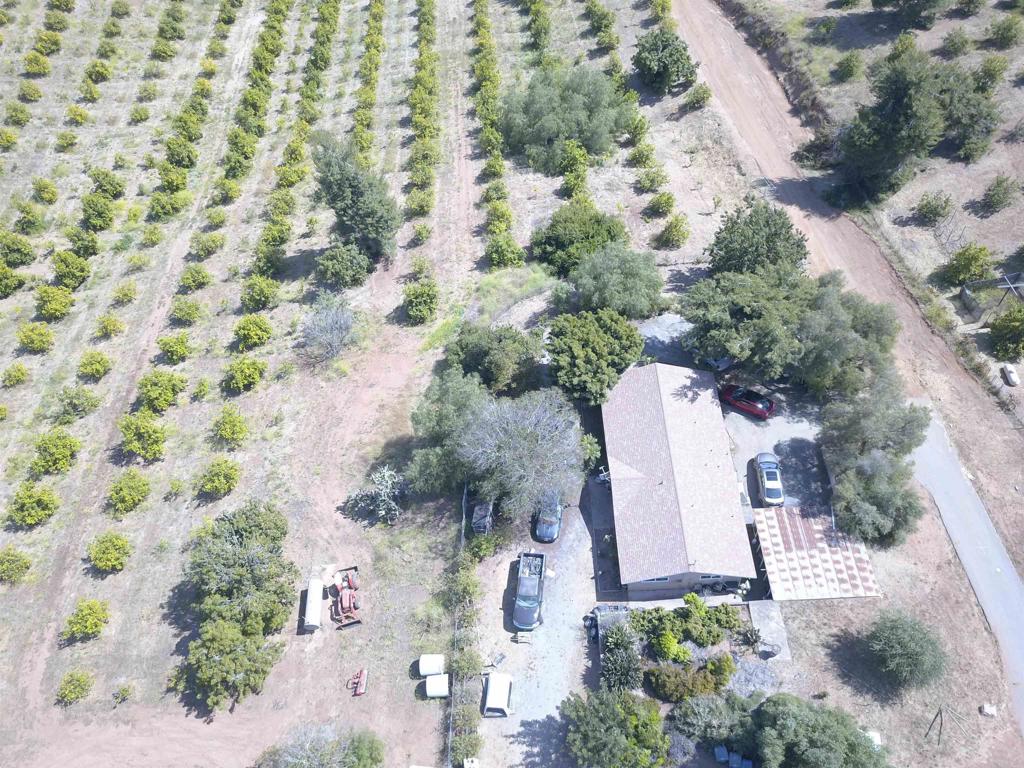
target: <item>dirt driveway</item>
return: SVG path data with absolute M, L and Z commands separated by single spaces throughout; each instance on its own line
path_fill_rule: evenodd
M 480 730 L 485 742 L 480 762 L 486 766 L 536 768 L 570 768 L 575 764 L 564 750 L 564 737 L 556 708 L 569 693 L 597 686 L 597 670 L 592 646 L 588 646 L 581 618 L 595 606 L 594 565 L 592 555 L 592 532 L 610 526 L 610 521 L 601 521 L 602 504 L 595 519 L 585 496 L 581 507 L 567 508 L 560 537 L 554 544 L 537 544 L 525 534 L 502 552 L 484 561 L 478 569 L 484 589 L 480 625 L 479 650 L 487 664 L 505 655 L 496 670 L 513 675 L 514 714 L 508 718 L 483 719 Z M 518 553 L 532 548 L 548 555 L 542 625 L 531 633 L 531 643 L 515 643 L 510 611 L 515 598 L 515 564 Z M 588 493 L 608 495 L 608 490 L 592 482 Z

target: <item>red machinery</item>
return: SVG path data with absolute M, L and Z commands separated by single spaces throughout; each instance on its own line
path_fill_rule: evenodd
M 363 696 L 366 692 L 368 681 L 368 670 L 363 668 L 349 679 L 346 684 L 346 688 L 352 691 L 353 697 Z
M 329 590 L 332 599 L 331 606 L 331 619 L 338 625 L 336 629 L 340 629 L 362 623 L 359 613 L 361 605 L 361 597 L 358 593 L 359 588 L 358 565 L 337 570 L 333 575 L 331 586 Z

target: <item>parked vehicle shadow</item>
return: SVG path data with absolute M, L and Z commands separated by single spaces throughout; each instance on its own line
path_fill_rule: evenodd
M 787 506 L 799 506 L 807 508 L 822 508 L 827 506 L 829 501 L 829 485 L 818 445 L 813 441 L 802 438 L 793 438 L 776 444 L 775 451 L 782 467 L 783 480 Z
M 518 571 L 518 558 L 509 563 L 506 585 L 505 589 L 503 593 L 501 606 L 503 618 L 503 627 L 506 632 L 514 635 L 517 631 L 512 622 L 513 611 L 515 599 Z

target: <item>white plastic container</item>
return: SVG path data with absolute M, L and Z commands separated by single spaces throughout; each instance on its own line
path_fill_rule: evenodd
M 304 632 L 313 632 L 321 627 L 321 622 L 323 595 L 323 583 L 320 578 L 315 577 L 311 577 L 308 584 L 305 608 L 303 619 Z

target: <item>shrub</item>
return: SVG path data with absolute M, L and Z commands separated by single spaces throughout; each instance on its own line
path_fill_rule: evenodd
M 1024 24 L 1018 16 L 1008 15 L 990 25 L 988 31 L 988 40 L 995 47 L 1002 50 L 1010 48 L 1018 44 L 1024 36 Z
M 642 81 L 658 93 L 664 94 L 675 88 L 689 88 L 696 79 L 696 68 L 689 54 L 688 47 L 676 33 L 663 28 L 659 28 L 642 35 L 637 42 L 637 50 L 633 57 L 632 61 Z
M 43 27 L 47 30 L 55 32 L 63 32 L 67 30 L 69 23 L 69 17 L 67 14 L 51 10 L 44 13 L 44 18 Z
M 81 447 L 81 442 L 62 427 L 55 427 L 37 439 L 34 446 L 35 456 L 30 465 L 30 471 L 37 476 L 67 472 L 74 463 L 77 454 Z
M 626 230 L 621 220 L 598 211 L 591 201 L 583 199 L 574 199 L 557 210 L 547 226 L 534 232 L 531 241 L 533 253 L 536 258 L 549 263 L 562 275 L 568 274 L 584 256 L 591 254 L 607 243 L 626 240 Z
M 35 258 L 35 253 L 31 242 L 25 237 L 8 231 L 0 230 L 0 259 L 9 267 L 25 266 L 33 262 Z
M 24 58 L 23 62 L 26 74 L 33 77 L 43 77 L 49 75 L 51 71 L 51 66 L 48 57 L 34 50 L 27 53 Z
M 81 357 L 77 371 L 79 377 L 87 380 L 98 381 L 104 377 L 109 371 L 112 365 L 108 357 L 105 353 L 95 350 L 88 350 Z
M 125 182 L 121 177 L 109 170 L 98 167 L 94 167 L 89 170 L 87 174 L 94 185 L 94 192 L 104 195 L 111 199 L 118 199 L 124 196 L 126 188 Z
M 510 233 L 504 232 L 488 239 L 484 254 L 493 270 L 508 267 L 520 267 L 525 264 L 526 252 L 516 241 Z
M 532 371 L 541 352 L 538 335 L 524 333 L 510 326 L 491 326 L 483 324 L 463 323 L 456 337 L 446 348 L 446 357 L 451 364 L 461 367 L 464 372 L 477 374 L 483 383 L 494 392 L 501 392 L 522 386 Z
M 116 519 L 120 519 L 136 509 L 148 498 L 151 488 L 149 479 L 138 470 L 134 468 L 130 468 L 122 473 L 112 484 L 107 494 L 107 503 L 112 515 Z
M 324 362 L 336 358 L 352 340 L 354 321 L 354 315 L 343 297 L 322 292 L 317 298 L 311 311 L 304 320 L 302 327 L 302 341 L 305 354 L 315 362 Z
M 650 642 L 651 649 L 657 659 L 684 664 L 690 663 L 691 654 L 685 646 L 680 645 L 677 637 L 669 629 L 664 629 L 653 637 Z
M 17 332 L 17 340 L 20 348 L 34 354 L 44 353 L 50 350 L 54 343 L 53 332 L 47 324 L 42 322 L 28 322 L 20 325 Z
M 973 46 L 971 39 L 961 27 L 956 27 L 944 36 L 942 43 L 942 50 L 945 55 L 951 58 L 958 57 L 968 52 Z
M 225 243 L 225 236 L 221 233 L 207 233 L 197 232 L 190 238 L 190 251 L 195 258 L 202 260 L 209 258 L 223 247 Z
M 175 404 L 178 395 L 185 390 L 187 383 L 187 378 L 180 374 L 158 369 L 145 374 L 138 382 L 139 399 L 142 406 L 156 413 L 162 413 Z
M 0 262 L 0 298 L 5 298 L 13 294 L 21 288 L 26 282 L 25 277 L 16 272 L 6 265 Z
M 839 59 L 833 72 L 834 78 L 839 82 L 847 82 L 858 78 L 863 74 L 864 66 L 863 59 L 859 51 L 850 51 Z
M 131 544 L 124 535 L 111 531 L 109 531 L 94 538 L 87 547 L 87 555 L 93 567 L 104 574 L 123 571 L 132 552 Z
M 424 324 L 430 322 L 435 318 L 439 300 L 439 290 L 436 281 L 430 276 L 405 285 L 403 290 L 404 306 L 408 317 L 413 324 Z
M 111 6 L 110 15 L 115 18 L 119 19 L 128 17 L 132 13 L 128 1 L 129 0 L 114 0 Z
M 49 321 L 59 320 L 66 316 L 70 311 L 74 303 L 74 298 L 70 290 L 64 287 L 43 285 L 36 288 L 35 299 L 36 312 L 42 318 Z
M 29 380 L 29 369 L 22 363 L 16 362 L 9 365 L 0 376 L 0 384 L 5 388 L 11 388 L 24 383 Z
M 919 621 L 898 612 L 888 612 L 882 614 L 872 625 L 867 635 L 867 645 L 874 656 L 879 669 L 886 678 L 897 687 L 922 687 L 938 680 L 944 673 L 946 656 L 934 632 Z
M 267 370 L 267 364 L 263 361 L 244 355 L 237 358 L 226 367 L 223 383 L 224 388 L 229 392 L 238 394 L 250 390 L 261 381 Z
M 25 202 L 20 202 L 15 206 L 18 211 L 19 215 L 13 224 L 16 231 L 24 235 L 38 234 L 45 229 L 45 220 L 42 212 L 39 207 L 31 203 Z
M 985 0 L 958 0 L 956 4 L 957 9 L 965 16 L 972 16 L 978 13 L 985 4 Z
M 160 337 L 157 340 L 157 346 L 164 357 L 169 364 L 176 364 L 186 360 L 193 350 L 189 342 L 188 332 L 183 331 L 176 334 Z
M 943 269 L 943 277 L 950 285 L 959 286 L 971 281 L 983 279 L 993 275 L 994 260 L 990 251 L 987 247 L 974 243 L 970 243 L 957 250 Z
M 62 678 L 57 691 L 57 703 L 66 707 L 72 705 L 88 696 L 94 684 L 94 678 L 91 673 L 81 670 L 74 670 L 66 673 Z
M 179 296 L 173 299 L 171 309 L 169 316 L 171 321 L 178 325 L 191 326 L 203 317 L 203 309 L 199 302 Z
M 248 427 L 246 421 L 237 407 L 227 403 L 213 423 L 213 433 L 216 441 L 232 449 L 236 449 L 240 447 L 248 435 Z
M 524 156 L 531 167 L 547 174 L 561 173 L 568 143 L 572 141 L 583 148 L 589 156 L 599 157 L 611 150 L 614 139 L 626 131 L 636 111 L 635 106 L 617 91 L 611 79 L 603 73 L 586 67 L 540 69 L 531 78 L 526 90 L 512 90 L 505 96 L 497 124 L 510 154 Z M 491 156 L 500 159 L 500 152 L 494 152 Z
M 125 323 L 113 314 L 108 313 L 98 317 L 95 335 L 97 338 L 106 339 L 111 338 L 122 333 L 125 329 Z
M 986 189 L 981 201 L 985 210 L 990 213 L 1001 211 L 1013 203 L 1019 192 L 1019 184 L 1007 175 L 999 174 Z
M 0 128 L 0 151 L 6 151 L 14 147 L 17 142 L 17 134 L 12 130 L 5 128 Z
M 142 234 L 141 241 L 142 245 L 146 247 L 151 247 L 160 243 L 163 239 L 163 233 L 161 229 L 158 225 L 153 224 L 145 227 Z
M 1005 56 L 997 55 L 991 55 L 985 57 L 973 75 L 976 90 L 989 94 L 993 92 L 1002 80 L 1009 66 L 1009 62 Z
M 660 665 L 644 671 L 644 677 L 647 684 L 651 689 L 655 697 L 663 701 L 672 702 L 679 702 L 686 698 L 690 690 L 691 675 L 681 668 L 669 665 Z
M 88 278 L 91 272 L 90 266 L 87 260 L 69 251 L 57 251 L 53 257 L 53 263 L 56 282 L 61 286 L 67 289 L 74 290 L 81 286 Z
M 585 400 L 592 404 L 602 404 L 608 392 L 617 382 L 621 372 L 638 360 L 643 347 L 642 339 L 636 329 L 623 317 L 612 310 L 604 309 L 594 312 L 584 312 L 577 315 L 561 315 L 552 322 L 548 346 L 555 379 L 571 398 Z
M 240 477 L 240 465 L 232 460 L 225 457 L 218 457 L 213 460 L 197 481 L 197 490 L 199 494 L 215 499 L 219 499 L 229 494 L 236 486 Z
M 626 623 L 613 625 L 605 635 L 605 647 L 601 659 L 601 681 L 609 690 L 632 690 L 640 687 L 643 679 L 643 672 L 639 655 L 636 648 L 636 638 Z
M 59 408 L 56 414 L 56 421 L 61 424 L 69 424 L 78 419 L 83 418 L 98 408 L 101 399 L 90 388 L 80 385 L 62 388 L 57 398 Z
M 274 333 L 271 324 L 263 315 L 255 314 L 247 314 L 236 323 L 233 333 L 236 345 L 239 351 L 245 351 L 262 345 L 268 342 Z
M 7 511 L 8 517 L 14 524 L 24 527 L 31 527 L 47 521 L 56 513 L 60 505 L 59 499 L 51 488 L 27 480 L 20 484 L 8 504 Z
M 35 83 L 24 79 L 19 85 L 18 97 L 22 102 L 31 103 L 39 101 L 43 95 L 41 88 Z
M 167 434 L 165 428 L 151 411 L 143 410 L 133 414 L 126 414 L 117 422 L 122 435 L 122 449 L 125 453 L 137 456 L 145 461 L 151 461 L 162 458 Z
M 707 106 L 711 99 L 713 94 L 709 86 L 704 83 L 699 83 L 691 88 L 684 100 L 684 108 L 689 111 L 697 111 Z M 844 61 L 840 60 L 840 66 Z
M 138 288 L 133 280 L 127 280 L 118 284 L 111 297 L 112 303 L 116 306 L 121 306 L 132 303 L 138 294 Z
M 241 300 L 242 308 L 247 312 L 253 312 L 271 307 L 276 301 L 279 285 L 276 281 L 271 278 L 259 275 L 254 275 L 246 280 L 243 285 Z
M 74 133 L 69 131 L 65 131 L 57 134 L 56 141 L 56 150 L 59 152 L 66 152 L 68 151 L 77 145 L 78 139 Z
M 355 287 L 363 284 L 372 268 L 369 258 L 354 244 L 336 244 L 323 252 L 316 258 L 315 269 L 317 280 L 325 286 L 336 289 L 341 289 Z
M 657 194 L 651 199 L 645 209 L 645 214 L 650 217 L 664 217 L 670 214 L 674 208 L 675 204 L 675 197 L 671 192 L 665 191 Z
M 89 258 L 99 253 L 99 240 L 97 235 L 93 232 L 76 227 L 66 229 L 64 233 L 70 244 L 70 250 L 76 255 L 83 258 Z
M 111 66 L 107 61 L 101 60 L 95 60 L 86 66 L 84 73 L 85 78 L 91 82 L 96 84 L 108 81 L 112 75 L 112 70 Z
M 710 658 L 706 663 L 706 669 L 715 682 L 716 690 L 720 690 L 728 684 L 737 668 L 734 660 L 731 654 L 727 653 L 723 653 Z
M 661 250 L 679 248 L 689 239 L 690 231 L 688 220 L 685 214 L 677 214 L 670 217 L 664 228 L 656 235 L 653 241 L 654 247 Z
M 663 282 L 656 266 L 653 254 L 631 251 L 622 241 L 607 244 L 594 253 L 584 257 L 570 274 L 568 279 L 578 293 L 580 307 L 585 310 L 611 309 L 631 319 L 649 317 L 656 313 L 661 305 L 661 293 Z
M 11 584 L 16 584 L 22 581 L 27 574 L 31 566 L 31 558 L 11 544 L 0 549 L 0 583 Z
M 99 636 L 109 620 L 109 606 L 107 601 L 92 599 L 79 599 L 74 612 L 67 619 L 64 630 L 59 635 L 64 642 L 74 642 L 91 639 Z
M 185 293 L 190 293 L 199 290 L 208 285 L 212 282 L 212 275 L 203 266 L 196 264 L 191 264 L 183 271 L 179 286 L 180 290 Z
M 150 117 L 150 112 L 149 108 L 143 105 L 134 105 L 131 109 L 129 115 L 130 124 L 139 124 L 147 121 Z
M 79 105 L 72 104 L 66 109 L 65 117 L 68 124 L 76 126 L 81 126 L 88 122 L 89 118 L 89 112 Z
M 929 192 L 923 194 L 914 208 L 914 216 L 924 224 L 933 226 L 951 214 L 953 209 L 953 203 L 951 195 L 940 192 Z
M 29 122 L 31 115 L 28 109 L 22 104 L 18 102 L 8 102 L 5 109 L 4 124 L 13 127 L 24 127 Z
M 1014 306 L 988 322 L 993 346 L 993 350 L 997 358 L 1004 360 L 1015 360 L 1024 355 L 1024 306 Z

